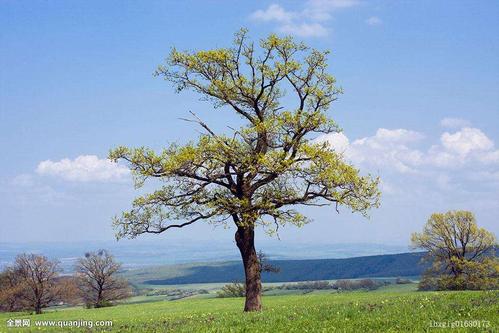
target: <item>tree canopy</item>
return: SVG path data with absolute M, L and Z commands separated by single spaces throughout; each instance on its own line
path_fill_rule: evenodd
M 233 48 L 194 52 L 183 52 L 173 49 L 166 65 L 159 66 L 156 73 L 174 84 L 177 90 L 194 89 L 217 107 L 228 106 L 246 121 L 246 125 L 233 131 L 231 136 L 217 134 L 199 119 L 195 119 L 206 131 L 197 141 L 181 146 L 174 143 L 159 153 L 144 147 L 138 148 L 118 147 L 110 153 L 110 159 L 127 161 L 135 177 L 136 186 L 140 187 L 149 178 L 160 178 L 166 184 L 155 192 L 137 198 L 133 203 L 133 209 L 114 220 L 120 237 L 134 237 L 143 233 L 159 233 L 171 228 L 178 228 L 202 220 L 224 223 L 231 219 L 239 226 L 260 224 L 267 226 L 290 223 L 300 226 L 307 222 L 307 217 L 292 208 L 296 205 L 322 205 L 330 203 L 348 206 L 351 210 L 367 214 L 368 209 L 379 204 L 378 179 L 360 176 L 358 170 L 344 161 L 341 154 L 328 148 L 326 143 L 314 143 L 313 134 L 339 132 L 339 127 L 327 115 L 328 108 L 341 92 L 334 77 L 327 73 L 327 53 L 313 50 L 289 38 L 282 38 L 272 35 L 260 42 L 260 56 L 252 43 L 247 41 L 246 32 L 242 31 L 236 35 Z M 293 109 L 281 106 L 285 83 L 292 87 L 297 104 Z
M 477 225 L 473 213 L 466 211 L 449 211 L 449 212 L 432 214 L 421 233 L 412 233 L 412 240 L 413 246 L 427 250 L 427 258 L 432 261 L 432 267 L 426 273 L 422 281 L 422 288 L 451 289 L 487 289 L 492 287 L 499 288 L 499 266 L 495 252 L 497 244 L 494 234 Z

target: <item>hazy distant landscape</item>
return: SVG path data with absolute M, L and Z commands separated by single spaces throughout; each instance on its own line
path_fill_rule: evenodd
M 185 242 L 164 240 L 150 241 L 133 240 L 133 241 L 122 240 L 118 242 L 114 241 L 63 242 L 0 243 L 0 268 L 12 262 L 16 255 L 22 252 L 39 253 L 60 261 L 65 272 L 71 272 L 77 258 L 82 256 L 85 252 L 101 249 L 107 249 L 122 263 L 125 269 L 129 269 L 150 266 L 167 265 L 185 263 L 239 260 L 240 256 L 233 244 L 225 242 L 202 241 L 192 242 Z M 278 241 L 261 241 L 261 250 L 265 252 L 270 259 L 280 260 L 287 259 L 316 259 L 345 258 L 372 255 L 401 253 L 410 251 L 409 246 L 397 245 L 369 244 L 357 244 L 353 243 L 347 244 L 336 243 L 332 244 L 313 244 Z
M 276 282 L 317 281 L 324 280 L 371 278 L 382 278 L 411 277 L 417 279 L 428 266 L 421 263 L 423 252 L 388 255 L 380 255 L 339 259 L 314 259 L 292 260 L 271 260 L 267 262 L 280 269 L 278 273 L 262 273 L 262 279 L 263 283 Z M 224 283 L 238 281 L 244 281 L 244 271 L 239 261 L 216 261 L 218 262 L 196 263 L 175 265 L 155 266 L 145 268 L 128 270 L 123 273 L 127 280 L 137 285 L 150 286 L 213 283 Z

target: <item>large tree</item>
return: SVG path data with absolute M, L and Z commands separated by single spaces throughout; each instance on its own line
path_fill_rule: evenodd
M 498 264 L 495 254 L 495 248 L 497 244 L 494 234 L 477 225 L 473 213 L 466 211 L 449 211 L 449 212 L 432 214 L 425 225 L 422 233 L 412 233 L 412 243 L 415 248 L 420 248 L 427 251 L 426 258 L 433 263 L 424 275 L 420 285 L 420 289 L 486 289 L 499 287 Z
M 364 214 L 379 202 L 378 180 L 368 176 L 361 176 L 358 170 L 344 161 L 342 155 L 330 148 L 327 143 L 313 141 L 317 136 L 340 131 L 339 127 L 328 115 L 329 108 L 341 92 L 334 77 L 327 72 L 327 52 L 321 52 L 296 42 L 291 37 L 281 38 L 272 34 L 256 45 L 247 39 L 246 30 L 236 34 L 233 47 L 194 52 L 183 52 L 173 49 L 166 64 L 158 67 L 156 74 L 173 83 L 178 92 L 189 89 L 199 93 L 204 100 L 211 101 L 222 118 L 229 110 L 240 116 L 240 120 L 229 133 L 217 133 L 194 114 L 191 120 L 198 123 L 205 131 L 197 140 L 181 146 L 174 143 L 159 153 L 147 148 L 118 147 L 110 152 L 110 160 L 125 160 L 131 168 L 137 188 L 150 178 L 160 178 L 165 184 L 156 191 L 136 198 L 131 209 L 115 219 L 114 224 L 117 229 L 117 236 L 133 238 L 144 233 L 161 233 L 173 228 L 181 228 L 203 220 L 212 223 L 233 223 L 236 228 L 235 240 L 243 261 L 246 280 L 246 294 L 245 311 L 261 310 L 261 274 L 255 244 L 255 228 L 262 224 L 270 234 L 278 230 L 279 225 L 290 224 L 302 226 L 309 220 L 293 207 L 298 205 L 317 206 L 331 205 L 349 207 L 352 211 Z M 285 96 L 285 90 L 291 91 L 290 96 Z

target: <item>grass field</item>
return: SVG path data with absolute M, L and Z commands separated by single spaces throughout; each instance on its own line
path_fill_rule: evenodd
M 31 331 L 45 331 L 54 332 L 63 330 L 56 327 L 35 327 L 35 320 L 67 321 L 71 320 L 102 321 L 113 320 L 112 328 L 87 328 L 71 329 L 72 332 L 106 331 L 119 332 L 441 332 L 496 332 L 499 327 L 499 292 L 479 292 L 475 291 L 455 292 L 420 292 L 412 291 L 410 286 L 390 286 L 381 290 L 370 292 L 345 292 L 341 293 L 317 292 L 301 295 L 264 296 L 264 311 L 260 313 L 242 313 L 243 298 L 186 299 L 175 301 L 162 301 L 134 304 L 124 304 L 113 307 L 97 309 L 73 308 L 48 312 L 37 316 L 19 313 L 0 313 L 0 332 Z M 30 319 L 31 328 L 27 329 L 7 328 L 6 323 L 9 318 Z M 435 328 L 431 326 L 442 325 L 481 326 L 472 328 L 461 327 L 447 328 Z

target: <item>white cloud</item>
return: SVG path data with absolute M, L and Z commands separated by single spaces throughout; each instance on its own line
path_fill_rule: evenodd
M 404 129 L 398 129 L 392 130 L 379 128 L 374 136 L 366 137 L 349 142 L 348 138 L 342 133 L 329 134 L 321 137 L 317 141 L 327 141 L 331 147 L 337 151 L 342 152 L 346 158 L 355 164 L 364 164 L 378 168 L 387 167 L 394 168 L 400 172 L 408 172 L 415 171 L 413 167 L 422 163 L 423 155 L 420 151 L 409 148 L 407 144 L 419 141 L 424 138 L 424 135 L 418 132 Z
M 340 9 L 352 7 L 357 5 L 361 2 L 357 0 L 307 0 L 302 10 L 290 11 L 277 4 L 271 4 L 265 9 L 260 9 L 250 14 L 250 19 L 263 22 L 274 22 L 278 24 L 278 30 L 284 33 L 296 35 L 302 37 L 322 37 L 328 35 L 329 29 L 322 23 L 331 20 L 333 11 Z
M 456 130 L 443 131 L 434 135 L 427 135 L 407 129 L 379 129 L 369 136 L 349 139 L 343 132 L 319 136 L 315 142 L 327 141 L 334 150 L 343 154 L 344 158 L 360 169 L 362 173 L 369 173 L 380 176 L 381 181 L 380 188 L 383 195 L 383 205 L 392 209 L 396 207 L 405 213 L 409 212 L 411 216 L 438 210 L 464 209 L 494 216 L 499 212 L 498 200 L 499 194 L 499 150 L 491 138 L 478 128 L 466 127 Z
M 37 167 L 36 172 L 41 175 L 48 175 L 62 178 L 64 180 L 80 182 L 91 182 L 95 181 L 100 182 L 106 182 L 121 181 L 127 178 L 129 174 L 129 170 L 126 168 L 110 161 L 106 159 L 100 159 L 94 155 L 82 155 L 72 160 L 67 158 L 56 162 L 49 160 L 40 162 Z
M 381 128 L 377 130 L 375 137 L 379 140 L 383 142 L 393 143 L 397 144 L 415 142 L 420 140 L 424 138 L 423 134 L 415 131 L 403 129 L 398 129 L 392 130 Z
M 469 121 L 464 119 L 458 118 L 447 117 L 447 118 L 442 119 L 440 123 L 442 127 L 446 128 L 455 129 L 459 129 L 465 127 L 470 127 L 471 125 Z
M 422 162 L 423 154 L 417 150 L 410 149 L 407 144 L 421 140 L 424 136 L 419 132 L 403 129 L 398 129 L 392 130 L 379 128 L 374 136 L 364 138 L 353 141 L 351 147 L 351 156 L 353 161 L 364 162 L 377 167 L 382 167 L 387 165 L 394 168 L 400 172 L 410 172 L 415 171 L 412 167 L 418 165 Z
M 495 150 L 493 141 L 486 136 L 479 128 L 470 128 L 466 127 L 454 133 L 445 132 L 440 136 L 440 145 L 434 145 L 429 149 L 427 159 L 428 164 L 440 167 L 447 167 L 455 169 L 464 165 L 477 164 L 493 164 L 499 162 L 499 150 Z
M 351 141 L 342 133 L 324 135 L 318 138 L 318 142 L 327 141 L 333 149 L 341 153 L 354 164 L 362 165 L 380 170 L 394 170 L 400 172 L 421 172 L 454 170 L 463 168 L 475 172 L 479 170 L 484 171 L 488 168 L 496 166 L 495 172 L 499 163 L 499 150 L 495 149 L 494 142 L 479 129 L 466 127 L 452 133 L 446 132 L 441 134 L 439 142 L 426 149 L 414 147 L 425 137 L 422 133 L 405 129 L 387 129 L 381 128 L 376 131 L 375 135 L 362 138 Z M 444 176 L 438 181 L 443 185 Z
M 481 151 L 488 150 L 492 149 L 494 145 L 492 141 L 480 130 L 476 128 L 464 128 L 459 131 L 452 134 L 447 132 L 443 133 L 441 137 L 441 143 L 447 150 L 456 152 L 460 155 L 466 155 L 474 151 Z
M 359 5 L 361 1 L 353 0 L 310 0 L 305 3 L 305 7 L 301 14 L 305 17 L 311 20 L 318 21 L 326 21 L 330 20 L 332 16 L 331 13 L 336 10 L 340 9 L 353 7 Z
M 346 152 L 350 145 L 349 139 L 347 137 L 344 133 L 340 132 L 341 133 L 332 133 L 325 135 L 323 135 L 316 139 L 316 142 L 328 142 L 329 146 L 337 152 L 342 154 Z
M 373 16 L 371 17 L 370 17 L 365 21 L 367 25 L 374 26 L 381 25 L 383 22 L 379 17 Z
M 347 8 L 359 5 L 361 1 L 357 0 L 308 0 L 307 3 L 309 7 L 324 11 L 329 11 L 342 8 Z
M 250 15 L 250 18 L 255 20 L 266 21 L 289 22 L 294 17 L 296 13 L 290 12 L 285 10 L 284 8 L 277 4 L 272 4 L 265 10 L 258 10 L 254 12 Z
M 314 23 L 310 24 L 306 23 L 302 23 L 298 25 L 288 24 L 281 26 L 279 30 L 284 33 L 298 36 L 303 37 L 320 37 L 328 35 L 328 31 L 321 23 Z
M 432 206 L 432 210 L 444 208 L 449 209 L 463 209 L 496 212 L 499 208 L 497 201 L 499 194 L 499 149 L 495 148 L 494 141 L 478 128 L 468 128 L 440 133 L 435 136 L 426 136 L 421 133 L 407 129 L 386 129 L 380 128 L 373 135 L 350 140 L 343 132 L 319 136 L 315 142 L 327 141 L 332 148 L 364 173 L 379 175 L 382 181 L 380 188 L 384 196 L 384 203 L 399 205 L 404 209 L 420 204 Z

